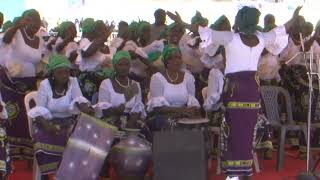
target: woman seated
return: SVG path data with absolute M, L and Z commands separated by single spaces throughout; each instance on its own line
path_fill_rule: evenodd
M 200 106 L 198 101 L 195 97 L 195 82 L 194 78 L 190 73 L 183 71 L 181 67 L 182 65 L 181 54 L 180 49 L 172 45 L 168 45 L 164 48 L 163 55 L 163 62 L 165 66 L 165 71 L 162 73 L 157 73 L 152 76 L 150 86 L 150 97 L 147 109 L 153 119 L 150 125 L 152 130 L 159 130 L 166 127 L 169 119 L 174 118 L 186 117 L 184 118 L 194 118 L 200 116 Z
M 129 72 L 131 65 L 131 58 L 129 53 L 125 51 L 118 51 L 113 58 L 112 63 L 113 61 L 114 73 L 110 79 L 106 79 L 101 83 L 99 91 L 99 102 L 97 106 L 101 111 L 97 115 L 101 117 L 102 116 L 107 119 L 109 123 L 116 125 L 121 128 L 126 126 L 131 128 L 135 128 L 138 126 L 137 121 L 145 116 L 144 106 L 142 102 L 141 92 L 140 85 L 136 81 L 129 79 Z M 124 124 L 127 123 L 127 125 Z
M 11 169 L 10 163 L 10 159 L 8 155 L 8 151 L 9 151 L 7 142 L 7 138 L 5 128 L 5 121 L 8 117 L 5 104 L 2 100 L 1 93 L 0 94 L 0 143 L 2 144 L 0 148 L 0 179 L 4 178 L 5 177 L 10 173 Z M 1 87 L 1 83 L 0 81 L 0 85 Z
M 75 116 L 81 112 L 92 114 L 93 110 L 90 108 L 88 100 L 83 97 L 76 78 L 70 77 L 70 71 L 71 65 L 67 57 L 60 55 L 54 55 L 49 58 L 48 71 L 49 77 L 42 81 L 38 90 L 37 103 L 35 107 L 29 111 L 28 116 L 34 119 L 34 127 L 33 138 L 35 141 L 35 154 L 43 179 L 47 179 L 47 175 L 56 171 L 61 160 L 63 151 L 67 141 L 75 122 Z

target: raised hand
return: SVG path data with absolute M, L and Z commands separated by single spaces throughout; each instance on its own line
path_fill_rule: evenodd
M 295 18 L 299 16 L 300 10 L 301 10 L 303 6 L 298 6 L 295 10 L 293 16 L 293 18 Z
M 175 14 L 171 13 L 173 12 L 167 11 L 166 13 L 169 17 L 170 18 L 177 23 L 182 23 L 183 22 L 181 18 L 181 17 L 178 12 L 175 11 Z

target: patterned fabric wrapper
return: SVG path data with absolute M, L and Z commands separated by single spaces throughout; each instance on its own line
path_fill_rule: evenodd
M 11 168 L 11 160 L 9 156 L 9 147 L 7 141 L 6 131 L 5 128 L 0 126 L 0 170 L 3 174 L 4 175 L 10 174 L 12 169 Z
M 223 94 L 223 99 L 226 109 L 225 117 L 226 125 L 224 132 L 225 136 L 224 145 L 225 151 L 223 152 L 222 165 L 228 176 L 252 176 L 253 146 L 254 131 L 256 126 L 260 105 L 260 97 L 258 89 L 258 82 L 255 71 L 246 71 L 244 72 L 240 72 L 229 74 L 228 73 Z
M 28 125 L 28 121 L 25 107 L 24 102 L 24 98 L 28 91 L 36 90 L 36 77 L 12 78 L 10 79 L 5 69 L 1 67 L 0 70 L 0 79 L 4 85 L 0 90 L 4 102 L 5 102 L 8 115 L 8 121 L 6 129 L 7 133 L 10 150 L 10 155 L 12 158 L 33 159 L 33 146 L 29 131 Z
M 85 97 L 90 101 L 92 101 L 92 97 L 95 93 L 99 92 L 98 91 L 101 83 L 104 79 L 109 78 L 109 74 L 103 72 L 103 70 L 98 70 L 100 71 L 90 72 L 82 72 L 79 77 L 79 81 L 80 87 L 84 97 Z
M 61 131 L 57 133 L 49 132 L 44 130 L 39 127 L 35 127 L 34 133 L 33 137 L 35 142 L 34 146 L 35 154 L 40 170 L 42 174 L 49 174 L 54 172 L 57 170 L 62 158 L 62 155 L 68 139 L 70 135 L 75 123 L 74 118 L 55 118 L 50 121 L 56 126 L 60 126 Z
M 81 113 L 76 126 L 71 136 L 68 141 L 67 146 L 63 154 L 63 158 L 59 168 L 57 172 L 57 180 L 69 180 L 73 179 L 82 180 L 95 180 L 99 178 L 99 174 L 102 167 L 105 159 L 111 147 L 114 137 L 114 132 L 118 129 L 93 117 Z

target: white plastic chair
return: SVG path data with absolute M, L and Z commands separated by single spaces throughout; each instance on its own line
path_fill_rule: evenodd
M 24 99 L 25 109 L 26 107 L 26 112 L 28 113 L 31 108 L 30 107 L 30 103 L 33 99 L 36 104 L 37 104 L 37 93 L 38 92 L 34 91 L 27 94 Z M 40 170 L 35 157 L 34 156 L 33 163 L 33 180 L 41 180 L 41 175 Z M 32 120 L 29 116 L 28 118 L 28 122 L 29 130 L 31 138 L 33 138 L 33 129 L 32 124 L 33 126 Z

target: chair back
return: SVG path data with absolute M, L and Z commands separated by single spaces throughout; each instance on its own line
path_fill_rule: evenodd
M 275 125 L 279 125 L 281 124 L 280 111 L 280 106 L 278 100 L 280 94 L 284 96 L 285 104 L 287 115 L 286 123 L 293 123 L 292 108 L 289 92 L 285 89 L 281 87 L 275 86 L 262 86 L 261 85 L 260 90 L 264 105 L 265 105 L 266 115 L 271 124 Z
M 24 101 L 25 106 L 27 114 L 32 108 L 33 108 L 31 103 L 34 102 L 35 104 L 34 103 L 35 107 L 37 103 L 37 92 L 35 91 L 33 91 L 29 93 L 25 96 Z M 30 135 L 32 138 L 32 120 L 29 116 L 28 118 L 28 123 Z

